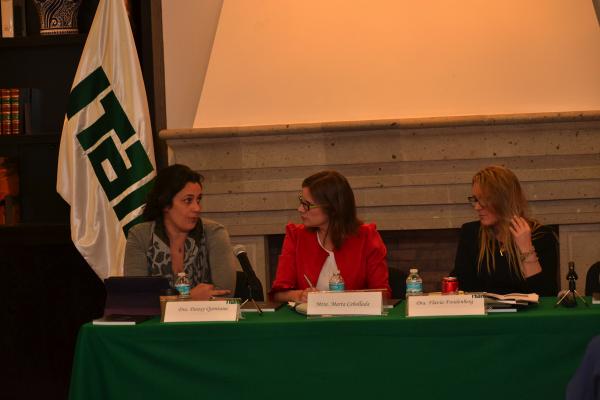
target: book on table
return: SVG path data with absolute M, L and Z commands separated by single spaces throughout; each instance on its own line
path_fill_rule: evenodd
M 487 292 L 482 293 L 486 298 L 490 298 L 502 301 L 514 301 L 526 303 L 530 304 L 534 303 L 535 304 L 539 303 L 539 295 L 535 293 L 529 293 L 525 294 L 521 293 L 498 294 Z
M 383 301 L 383 305 L 384 309 L 391 309 L 403 301 L 400 299 L 394 299 L 384 298 Z
M 114 314 L 110 314 L 102 317 L 103 318 L 96 319 L 92 321 L 93 325 L 135 325 L 143 322 L 153 317 L 152 316 L 142 315 L 136 315 Z
M 488 307 L 486 304 L 486 312 L 489 313 L 500 313 L 517 312 L 518 310 L 518 308 L 513 307 L 503 308 L 491 307 L 493 306 Z
M 260 301 L 256 301 L 257 304 L 263 312 L 274 312 L 278 309 L 282 307 L 284 303 L 282 302 Z M 258 312 L 258 310 L 251 301 L 247 301 L 241 308 L 241 312 Z
M 526 307 L 531 304 L 539 304 L 539 295 L 535 293 L 524 294 L 520 293 L 512 293 L 503 295 L 489 292 L 484 292 L 483 295 L 485 299 L 485 307 L 488 312 L 512 312 L 517 311 L 517 309 Z

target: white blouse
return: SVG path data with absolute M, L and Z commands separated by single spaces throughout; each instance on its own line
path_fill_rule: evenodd
M 324 247 L 318 234 L 316 233 L 319 245 L 329 254 L 323 265 L 316 285 L 316 289 L 321 291 L 325 291 L 329 290 L 329 281 L 332 275 L 339 271 L 338 270 L 333 251 L 330 251 Z

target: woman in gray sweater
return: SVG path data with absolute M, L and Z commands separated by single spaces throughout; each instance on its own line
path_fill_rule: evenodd
M 211 220 L 200 218 L 203 177 L 186 166 L 175 164 L 158 172 L 153 189 L 149 194 L 143 215 L 146 221 L 131 228 L 128 235 L 125 253 L 124 268 L 125 276 L 163 276 L 168 278 L 173 286 L 177 273 L 185 271 L 191 282 L 191 297 L 196 300 L 206 300 L 213 296 L 226 295 L 232 293 L 235 287 L 236 261 L 233 254 L 228 233 L 223 226 Z

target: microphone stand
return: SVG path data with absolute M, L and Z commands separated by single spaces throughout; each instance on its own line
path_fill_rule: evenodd
M 251 300 L 258 313 L 262 316 L 263 312 L 259 305 L 256 302 L 254 298 L 255 297 L 253 292 L 255 288 L 259 288 L 262 293 L 262 286 L 259 279 L 256 276 L 248 259 L 246 251 L 244 245 L 236 245 L 233 249 L 233 253 L 238 259 L 244 275 L 246 278 L 246 284 L 247 286 L 249 299 L 245 301 Z
M 246 273 L 247 279 L 247 286 L 248 290 L 249 298 L 258 312 L 261 317 L 263 313 L 263 312 L 259 305 L 258 305 L 254 299 L 253 291 L 251 282 L 247 274 Z
M 568 307 L 572 307 L 577 306 L 577 298 L 581 299 L 586 306 L 589 307 L 589 305 L 585 299 L 577 292 L 576 287 L 576 282 L 575 282 L 578 278 L 573 262 L 569 262 L 569 271 L 567 275 L 568 284 L 569 288 L 560 298 L 555 305 L 555 307 L 562 303 L 566 299 L 567 299 L 563 305 Z M 571 304 L 571 300 L 567 297 L 571 294 L 573 300 L 573 304 Z

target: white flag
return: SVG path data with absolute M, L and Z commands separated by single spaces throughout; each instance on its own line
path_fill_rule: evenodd
M 122 275 L 126 233 L 130 227 L 141 220 L 142 207 L 155 175 L 155 166 L 152 136 L 145 89 L 134 41 L 123 0 L 100 0 L 80 61 L 68 101 L 67 112 L 62 132 L 57 173 L 57 191 L 70 206 L 71 237 L 76 247 L 100 278 L 116 275 Z

